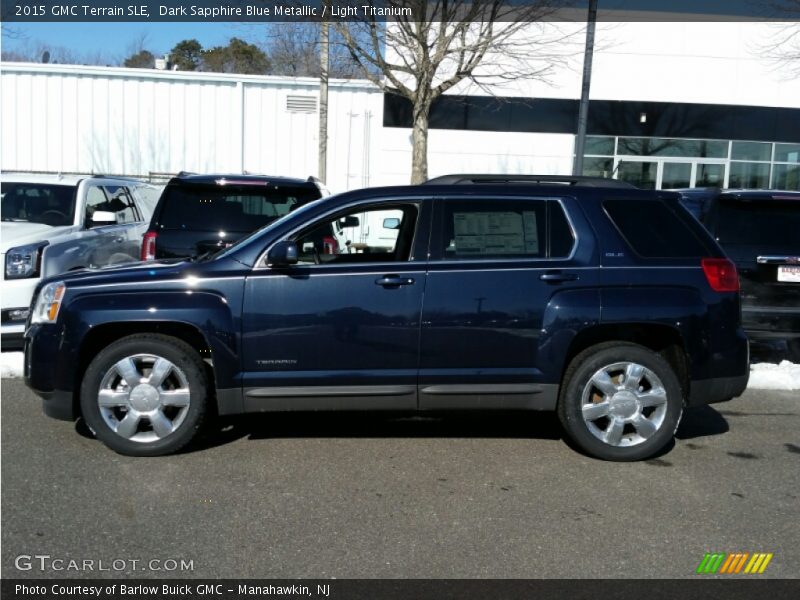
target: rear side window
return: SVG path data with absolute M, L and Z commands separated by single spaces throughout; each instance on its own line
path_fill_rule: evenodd
M 747 202 L 721 197 L 718 206 L 716 234 L 720 243 L 748 245 L 793 246 L 800 244 L 800 198 L 796 201 L 784 201 L 756 200 Z
M 162 229 L 193 230 L 222 230 L 234 232 L 251 232 L 267 225 L 288 213 L 295 208 L 319 197 L 317 189 L 292 186 L 263 187 L 254 186 L 180 185 L 167 187 L 162 202 L 162 207 L 159 217 L 159 224 Z
M 689 225 L 664 202 L 660 200 L 649 200 L 632 199 L 628 200 L 608 200 L 604 202 L 604 207 L 609 217 L 635 253 L 644 258 L 685 258 L 706 256 L 708 251 L 703 243 L 694 233 Z
M 443 210 L 441 257 L 446 260 L 529 258 L 565 257 L 569 255 L 574 244 L 573 235 L 560 204 L 549 200 L 523 200 L 473 199 L 467 200 L 445 200 Z

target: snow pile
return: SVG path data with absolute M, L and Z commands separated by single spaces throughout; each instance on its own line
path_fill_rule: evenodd
M 24 354 L 21 352 L 2 352 L 0 355 L 0 377 L 5 378 L 14 378 L 23 376 L 23 360 Z
M 800 364 L 794 364 L 785 360 L 779 364 L 765 363 L 759 363 L 751 365 L 751 371 L 748 388 L 755 389 L 788 390 L 800 390 Z

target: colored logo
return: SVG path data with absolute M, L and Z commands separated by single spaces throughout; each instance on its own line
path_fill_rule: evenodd
M 697 568 L 696 573 L 701 574 L 760 574 L 764 572 L 773 557 L 773 553 L 706 553 L 701 562 Z

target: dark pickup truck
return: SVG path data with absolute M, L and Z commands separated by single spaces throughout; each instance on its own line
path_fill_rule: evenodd
M 631 461 L 650 457 L 670 444 L 685 407 L 725 401 L 742 393 L 748 381 L 748 343 L 740 322 L 739 282 L 736 269 L 707 231 L 680 205 L 677 194 L 639 190 L 601 179 L 516 177 L 506 182 L 472 175 L 467 179 L 452 177 L 420 186 L 366 189 L 306 204 L 230 248 L 195 262 L 159 262 L 48 279 L 37 288 L 25 340 L 25 378 L 51 416 L 72 419 L 81 415 L 103 443 L 123 454 L 150 456 L 174 452 L 190 442 L 211 415 L 272 411 L 343 410 L 437 411 L 473 409 L 556 410 L 568 436 L 586 453 L 607 460 Z M 334 222 L 388 223 L 392 241 L 376 246 L 338 245 L 322 256 L 312 242 Z

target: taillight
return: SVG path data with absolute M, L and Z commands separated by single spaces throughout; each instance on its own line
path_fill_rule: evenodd
M 721 292 L 738 292 L 740 288 L 738 274 L 735 264 L 730 259 L 714 258 L 703 258 L 701 262 L 702 268 L 710 286 L 714 291 Z
M 144 261 L 155 260 L 155 254 L 157 232 L 152 231 L 144 234 L 141 250 L 141 260 Z

